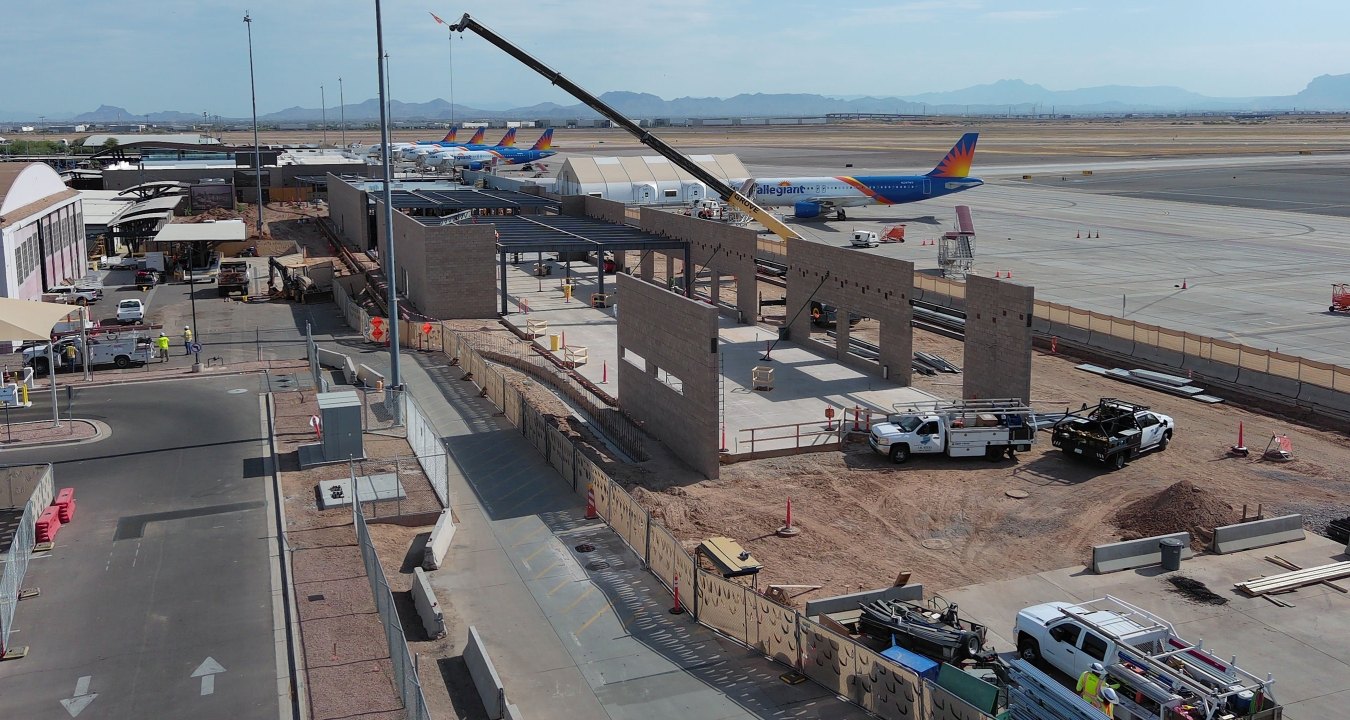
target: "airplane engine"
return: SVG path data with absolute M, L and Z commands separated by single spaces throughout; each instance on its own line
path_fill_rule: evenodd
M 805 219 L 817 217 L 821 214 L 821 203 L 805 201 L 799 201 L 794 204 L 794 217 L 801 219 Z

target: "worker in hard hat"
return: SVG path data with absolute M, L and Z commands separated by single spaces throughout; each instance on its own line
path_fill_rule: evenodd
M 1107 718 L 1114 718 L 1114 709 L 1119 700 L 1118 695 L 1114 689 L 1108 686 L 1103 686 L 1100 693 L 1100 704 L 1099 708 L 1105 714 Z
M 161 332 L 155 342 L 159 357 L 162 362 L 168 362 L 169 356 L 170 340 L 164 332 Z
M 190 327 L 185 325 L 182 332 L 182 335 L 185 347 L 185 355 L 191 355 L 191 349 L 193 338 L 193 333 Z
M 1105 671 L 1103 665 L 1099 662 L 1094 662 L 1089 669 L 1083 672 L 1077 681 L 1076 690 L 1082 699 L 1095 707 L 1101 708 L 1099 693 Z

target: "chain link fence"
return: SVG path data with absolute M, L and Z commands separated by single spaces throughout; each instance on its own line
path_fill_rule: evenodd
M 412 655 L 409 649 L 392 593 L 370 536 L 359 495 L 354 495 L 353 515 L 358 543 L 378 613 L 389 646 L 392 668 L 392 681 L 403 702 L 408 720 L 430 720 L 430 716 Z M 356 488 L 355 474 L 352 474 L 352 485 L 354 493 Z
M 52 464 L 32 468 L 32 473 L 25 473 L 25 468 L 5 468 L 3 488 L 7 494 L 0 502 L 4 502 L 6 507 L 17 509 L 22 502 L 22 514 L 2 558 L 4 571 L 0 575 L 0 656 L 9 649 L 15 613 L 28 563 L 35 543 L 35 529 L 38 516 L 50 504 L 54 494 Z

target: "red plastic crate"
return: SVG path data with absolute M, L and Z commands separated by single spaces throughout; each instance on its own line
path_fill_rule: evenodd
M 67 503 L 61 505 L 57 505 L 59 521 L 64 524 L 71 522 L 76 508 L 76 502 L 72 496 Z
M 62 524 L 59 515 L 59 511 L 56 506 L 52 506 L 45 509 L 39 517 L 36 523 L 36 538 L 37 542 L 54 542 L 56 536 Z

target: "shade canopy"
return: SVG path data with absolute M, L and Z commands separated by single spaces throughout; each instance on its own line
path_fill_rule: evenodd
M 53 327 L 71 313 L 79 309 L 65 304 L 5 298 L 0 298 L 0 338 L 13 341 L 32 340 L 50 340 Z

